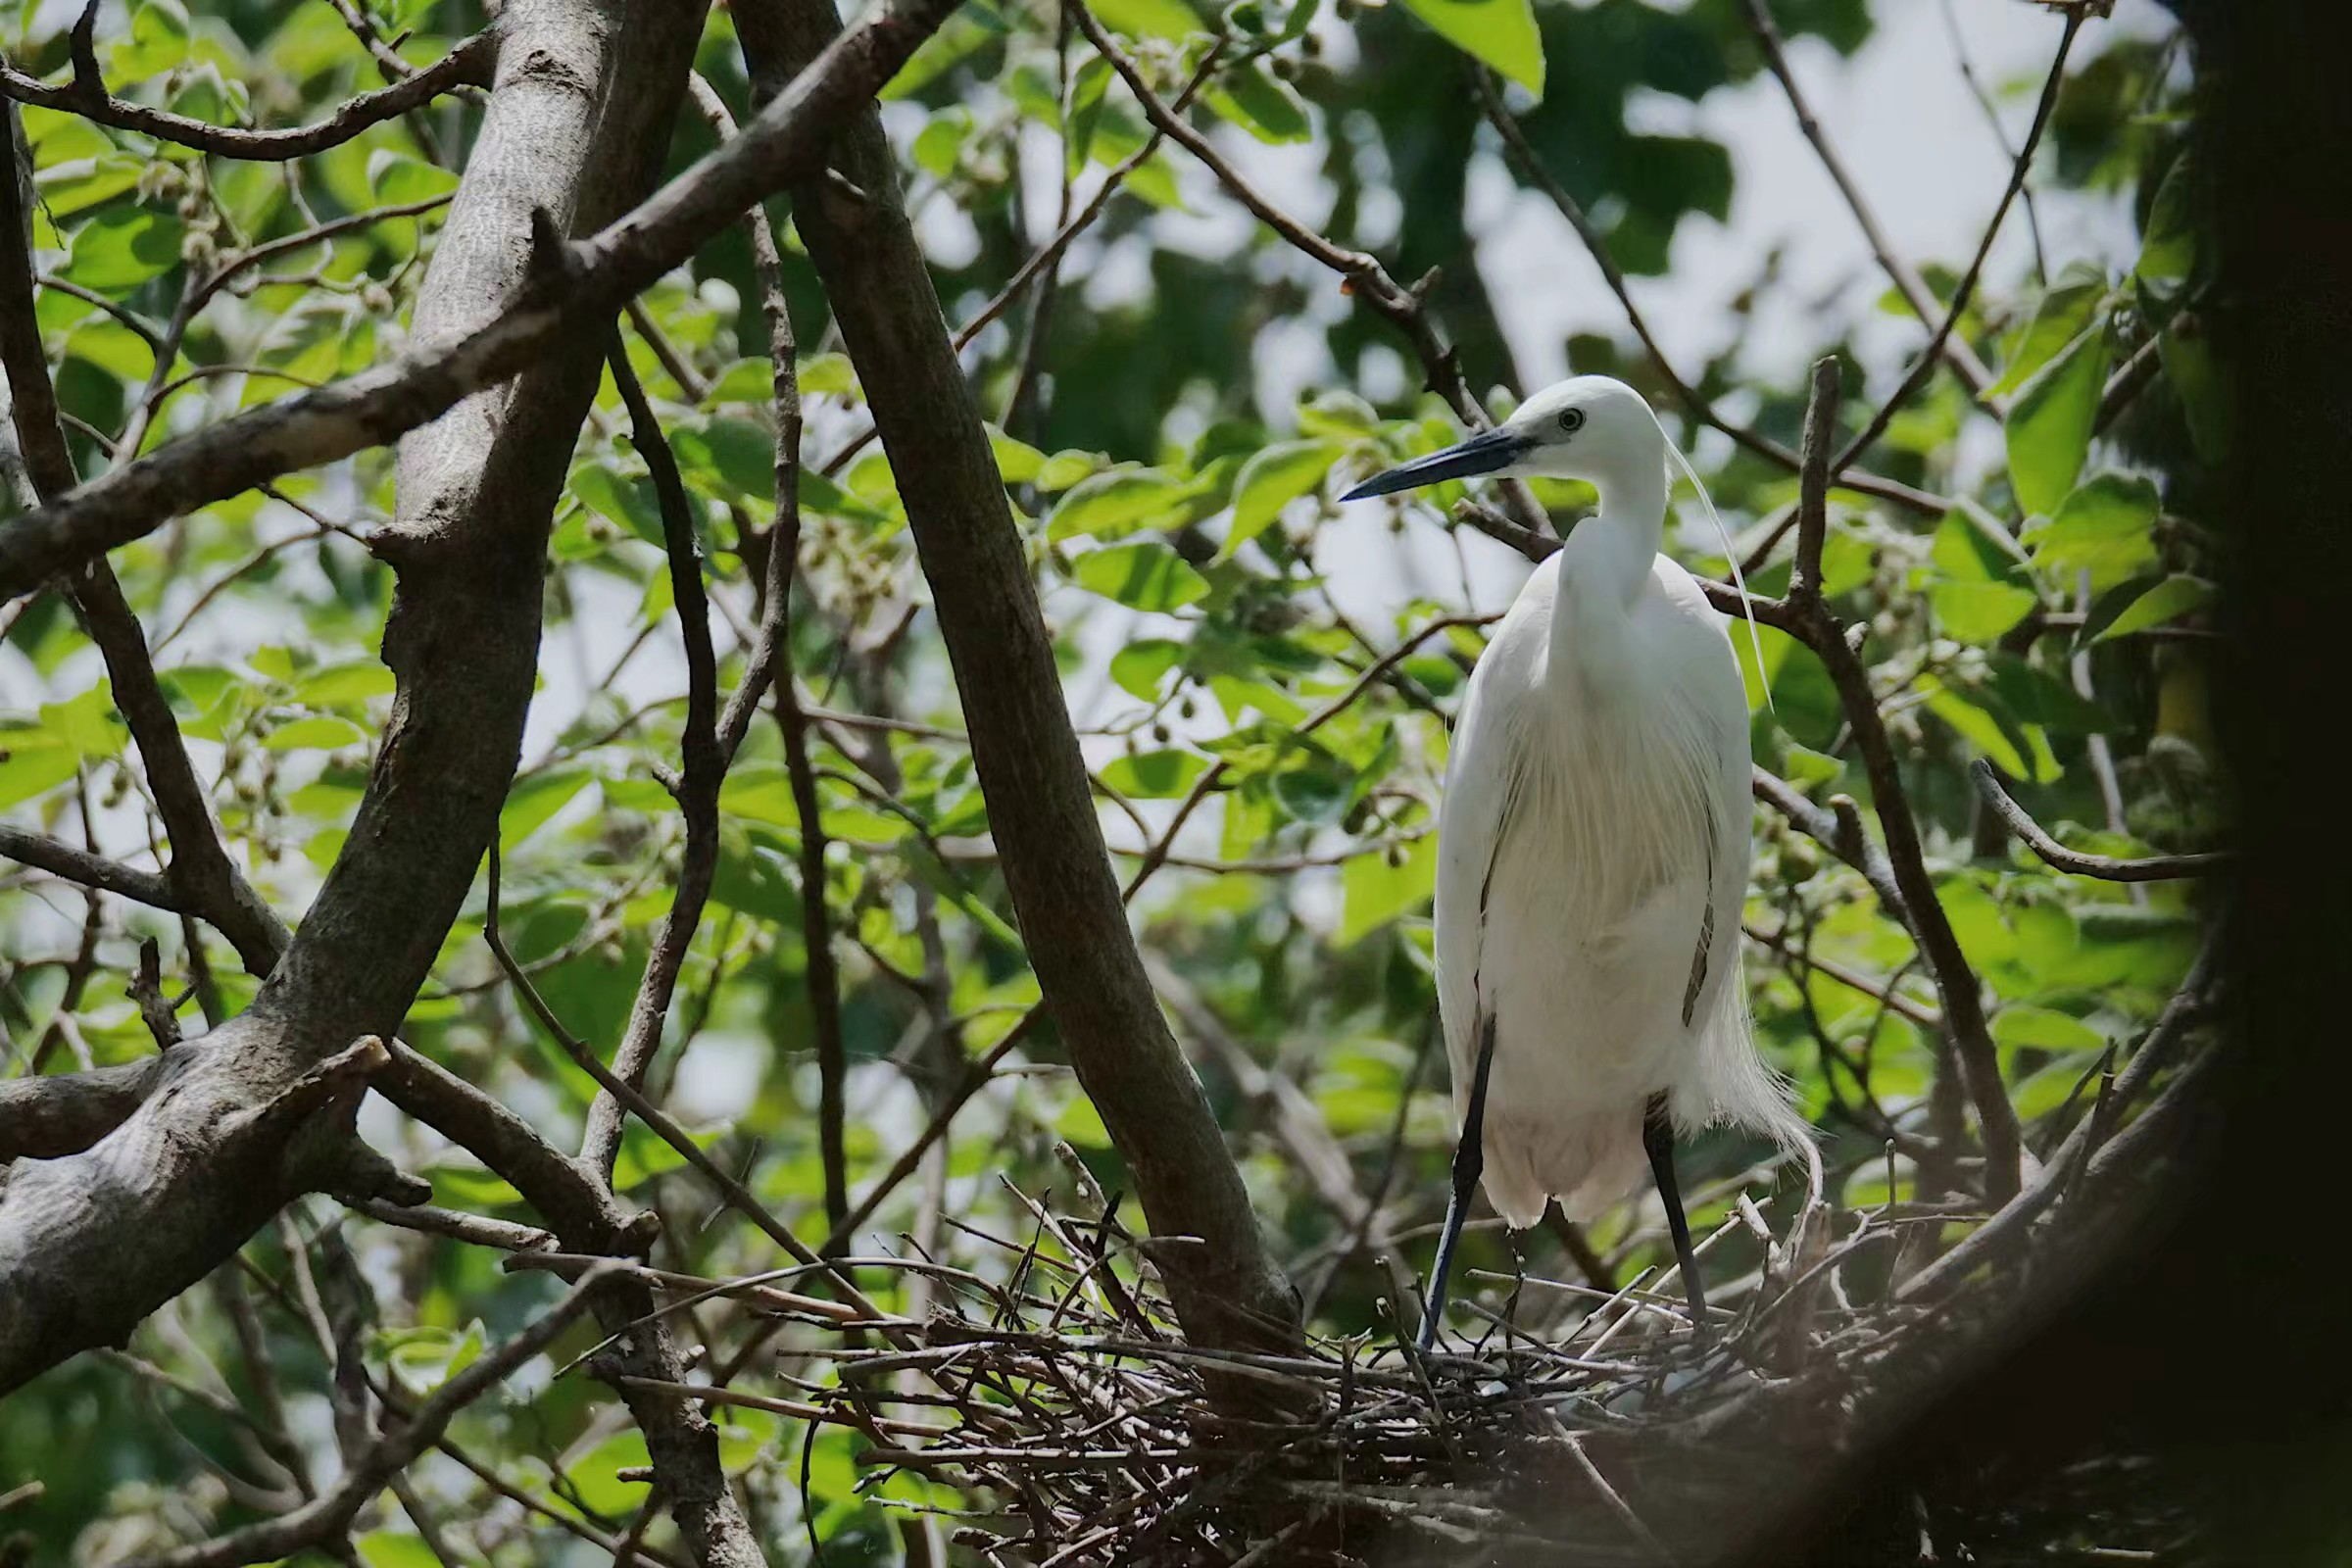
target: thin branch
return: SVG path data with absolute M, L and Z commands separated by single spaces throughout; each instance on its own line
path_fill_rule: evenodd
M 626 299 L 649 285 L 763 196 L 817 166 L 828 137 L 853 106 L 868 100 L 954 8 L 955 0 L 905 0 L 860 21 L 770 103 L 743 132 L 588 240 L 549 243 L 538 275 L 487 323 L 424 343 L 381 366 L 319 389 L 264 406 L 166 445 L 0 528 L 0 601 L 28 592 L 56 572 L 150 532 L 164 521 L 295 469 L 318 466 L 389 441 L 438 416 L 474 390 L 508 378 L 537 362 L 565 332 L 609 320 Z
M 499 47 L 495 26 L 461 41 L 436 63 L 393 84 L 346 99 L 327 119 L 306 125 L 270 129 L 220 126 L 115 97 L 80 59 L 70 82 L 53 85 L 0 63 L 0 96 L 60 111 L 209 154 L 232 159 L 278 162 L 300 159 L 345 143 L 370 127 L 411 111 L 458 85 L 487 85 L 492 79 Z
M 106 562 L 93 559 L 74 572 L 67 588 L 109 671 L 115 703 L 136 744 L 159 813 L 172 844 L 165 877 L 176 900 L 172 907 L 197 912 L 220 928 L 250 965 L 265 971 L 287 945 L 287 930 L 228 858 L 204 785 L 199 781 L 147 652 L 145 634 Z M 45 504 L 74 491 L 76 478 L 47 368 L 34 309 L 34 278 L 28 246 L 30 216 L 23 204 L 29 185 L 11 174 L 0 178 L 0 364 L 5 366 L 16 431 L 33 488 Z M 12 172 L 23 153 L 17 112 L 6 110 L 6 161 Z
M 1990 762 L 1977 758 L 1969 767 L 1978 794 L 2007 829 L 2043 861 L 2062 871 L 2108 881 L 2134 883 L 2206 875 L 2229 866 L 2233 858 L 2227 851 L 2126 858 L 2070 850 L 2057 842 L 2007 793 Z
M 1786 56 L 1785 41 L 1764 0 L 1745 0 L 1748 17 L 1771 73 L 1782 85 L 1803 134 L 1846 203 L 1875 258 L 1923 325 L 1935 325 L 1938 313 L 1936 298 L 1918 273 L 1896 252 L 1854 177 L 1822 127 Z M 1965 340 L 1945 335 L 1936 347 L 1974 397 L 1982 401 L 1995 377 Z
M 1546 170 L 1516 118 L 1509 113 L 1489 74 L 1482 71 L 1475 77 L 1488 119 L 1526 179 L 1552 204 L 1580 238 L 1618 302 L 1658 375 L 1693 417 L 1730 437 L 1737 445 L 1792 472 L 1797 468 L 1800 455 L 1782 444 L 1722 415 L 1708 398 L 1677 371 L 1634 298 L 1630 284 L 1599 230 L 1571 193 Z M 1941 515 L 1951 509 L 1947 499 L 1885 477 L 1857 470 L 1839 480 L 1844 487 L 1892 502 L 1922 515 Z M 1744 569 L 1754 572 L 1758 563 L 1750 562 Z
M 716 662 L 710 633 L 709 604 L 689 498 L 673 455 L 615 329 L 610 336 L 606 361 L 631 420 L 634 444 L 647 463 L 662 517 L 668 571 L 683 643 L 689 690 L 681 751 L 683 771 L 671 790 L 686 822 L 686 841 L 672 904 L 655 937 L 626 1029 L 612 1062 L 613 1075 L 633 1088 L 641 1086 L 660 1045 L 682 966 L 702 918 L 716 867 L 719 824 L 718 794 L 725 769 L 717 739 Z M 591 1105 L 580 1158 L 609 1180 L 617 1155 L 624 1122 L 618 1102 L 606 1096 Z
M 539 1228 L 425 1204 L 403 1206 L 378 1199 L 355 1198 L 345 1200 L 350 1208 L 389 1225 L 505 1251 L 533 1251 L 555 1247 L 556 1237 Z
M 2015 1194 L 2020 1180 L 2022 1146 L 2016 1115 L 2008 1100 L 1984 1009 L 1981 987 L 1936 895 L 1895 753 L 1868 673 L 1845 630 L 1821 596 L 1819 551 L 1826 534 L 1826 490 L 1829 466 L 1822 456 L 1833 436 L 1838 392 L 1838 360 L 1830 355 L 1815 364 L 1805 426 L 1804 483 L 1799 500 L 1799 552 L 1786 603 L 1792 618 L 1791 628 L 1822 662 L 1838 691 L 1840 707 L 1863 758 L 1893 881 L 1907 921 L 1936 982 L 1962 1076 L 1977 1110 L 1985 1146 L 1987 1196 L 1999 1201 Z
M 398 1474 L 434 1444 L 457 1414 L 544 1349 L 577 1317 L 607 1281 L 612 1265 L 602 1265 L 589 1271 L 563 1298 L 526 1330 L 455 1376 L 364 1453 L 332 1490 L 283 1516 L 145 1560 L 141 1568 L 221 1568 L 295 1555 L 336 1542 L 360 1512 Z
M 1123 51 L 1081 0 L 1068 0 L 1069 12 L 1095 48 L 1112 67 L 1141 105 L 1150 122 L 1200 162 L 1241 204 L 1283 240 L 1343 279 L 1343 290 L 1361 301 L 1405 337 L 1422 366 L 1427 386 L 1451 406 L 1462 422 L 1473 430 L 1489 428 L 1493 421 L 1471 390 L 1454 352 L 1442 342 L 1429 318 L 1423 294 L 1435 275 L 1409 288 L 1397 284 L 1374 256 L 1341 246 L 1281 208 L 1242 174 L 1150 86 L 1136 61 Z M 1518 525 L 1539 533 L 1546 527 L 1546 515 L 1523 482 L 1508 479 L 1498 485 Z
M 0 856 L 71 882 L 120 896 L 156 908 L 178 913 L 183 907 L 179 895 L 164 875 L 130 867 L 73 846 L 50 836 L 0 823 Z
M 2034 1184 L 2020 1192 L 1989 1220 L 1898 1288 L 1896 1298 L 1904 1301 L 1921 1301 L 1963 1280 L 1985 1263 L 2004 1255 L 2031 1233 L 2037 1218 L 2071 1188 L 2092 1156 L 2098 1139 L 2112 1117 L 2084 1116 L 2046 1163 Z M 2145 1035 L 2117 1086 L 2116 1102 L 2124 1102 L 2126 1085 L 2134 1096 L 2171 1057 L 2177 1045 L 2202 1005 L 2214 976 L 2220 945 L 2211 941 Z
M 2011 174 L 1970 264 L 1956 287 L 1949 308 L 1901 383 L 1860 433 L 1838 453 L 1832 469 L 1841 474 L 1882 436 L 1897 413 L 1928 380 L 1973 298 L 1984 265 L 2009 209 L 2022 188 L 2056 103 L 2069 54 L 2086 14 L 2073 9 L 2065 16 L 2062 34 L 2040 95 L 2031 128 L 2013 164 Z

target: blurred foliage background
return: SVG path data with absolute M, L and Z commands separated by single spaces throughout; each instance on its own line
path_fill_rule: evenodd
M 1340 511 L 1346 482 L 1459 433 L 1395 334 L 1167 144 L 1136 163 L 1055 270 L 975 335 L 966 351 L 1041 586 L 1123 875 L 1186 814 L 1133 906 L 1141 942 L 1319 1334 L 1387 1336 L 1442 1210 L 1451 1124 L 1435 1036 L 1428 910 L 1448 711 L 1523 564 L 1427 499 Z M 1947 910 L 1984 982 L 2009 1091 L 2036 1151 L 2179 983 L 2200 941 L 2194 887 L 2063 878 L 2017 850 L 1975 802 L 1965 764 L 1984 757 L 2070 846 L 2116 854 L 2210 848 L 2223 823 L 2204 693 L 2208 584 L 2229 535 L 2210 477 L 2230 433 L 2204 329 L 2206 256 L 2181 145 L 2192 72 L 2166 16 L 2144 5 L 2085 26 L 2010 228 L 1957 332 L 1992 373 L 1981 394 L 1940 371 L 1865 460 L 1925 504 L 1836 491 L 1826 586 L 1858 622 Z M 1097 11 L 1170 97 L 1222 39 L 1194 119 L 1304 222 L 1413 281 L 1494 413 L 1553 359 L 1633 381 L 1694 457 L 1761 593 L 1784 586 L 1793 473 L 1697 422 L 1624 321 L 1530 352 L 1530 290 L 1604 294 L 1565 223 L 1546 254 L 1489 255 L 1488 192 L 1549 214 L 1485 118 L 1482 70 L 1642 298 L 1732 215 L 1742 156 L 1655 106 L 1763 88 L 1766 57 L 1743 0 L 1103 0 Z M 785 232 L 808 419 L 797 677 L 810 710 L 848 1077 L 848 1200 L 859 1199 L 1035 1004 L 901 506 L 814 278 Z M 455 96 L 299 163 L 235 163 L 30 108 L 42 326 L 84 474 L 252 404 L 359 370 L 394 351 L 479 109 Z M 108 1564 L 269 1511 L 335 1463 L 320 1301 L 366 1313 L 370 1373 L 410 1396 L 427 1392 L 552 1298 L 554 1281 L 314 1199 L 113 1353 L 80 1357 L 0 1406 L 0 1488 L 46 1487 L 0 1518 L 51 1560 Z M 392 510 L 390 454 L 378 451 L 189 516 L 114 556 L 236 857 L 291 917 L 341 845 L 393 687 L 375 656 L 391 581 L 361 541 Z M 600 1050 L 617 1040 L 671 882 L 681 823 L 653 768 L 675 758 L 684 685 L 653 490 L 608 378 L 556 521 L 540 700 L 502 829 L 504 932 L 560 1017 Z M 1838 1202 L 1976 1212 L 1966 1113 L 1920 960 L 1859 876 L 1761 808 L 1746 969 L 1757 1028 L 1820 1129 Z M 1049 2 L 971 0 L 891 89 L 885 115 L 952 324 L 967 321 L 1148 138 L 1136 100 Z M 726 784 L 721 864 L 655 1083 L 675 1114 L 805 1236 L 826 1229 L 797 811 L 777 727 L 763 721 Z M 644 1444 L 603 1390 L 543 1361 L 474 1407 L 358 1542 L 370 1568 L 473 1561 L 594 1560 L 639 1511 Z M 732 234 L 647 295 L 627 338 L 696 500 L 723 647 L 748 639 L 771 488 L 772 409 L 749 250 Z M 124 985 L 148 937 L 192 1032 L 251 995 L 232 954 L 194 925 L 0 865 L 0 1071 L 36 1074 L 131 1059 L 154 1049 Z M 1059 1142 L 1115 1197 L 1126 1177 L 1045 1027 L 1026 1034 L 918 1171 L 880 1202 L 855 1250 L 921 1252 L 1004 1276 L 1035 1229 L 1021 1197 L 1068 1191 Z M 10 820 L 146 864 L 159 832 L 95 655 L 58 599 L 0 608 L 0 807 Z M 135 0 L 101 8 L 97 53 L 117 93 L 220 122 L 296 123 L 382 78 L 336 6 Z M 1845 352 L 1850 435 L 1929 331 L 1859 246 L 1839 287 L 1799 287 L 1759 254 L 1747 285 L 1699 301 L 1715 351 L 1674 368 L 1732 421 L 1793 448 L 1810 353 Z M 957 1500 L 919 1478 L 859 1479 L 854 1434 L 730 1409 L 724 1449 L 775 1561 L 899 1561 L 911 1506 Z M 479 887 L 405 1037 L 572 1146 L 592 1086 L 531 1024 L 490 961 Z M 1749 669 L 1757 761 L 1817 801 L 1868 794 L 1833 689 L 1811 654 L 1767 628 Z M 618 1182 L 666 1220 L 658 1265 L 724 1279 L 776 1261 L 659 1140 L 631 1131 Z M 362 1125 L 448 1206 L 528 1223 L 511 1188 L 374 1102 Z M 1892 0 L 1775 0 L 1800 76 L 1854 70 Z M 1762 1148 L 1717 1137 L 1685 1156 L 1703 1235 L 1741 1192 L 1786 1202 Z M 419 65 L 483 24 L 472 0 L 373 0 L 363 16 Z M 1971 70 L 1986 117 L 1919 134 L 2021 140 L 2047 53 L 2014 81 Z M 1620 1278 L 1664 1255 L 1652 1199 L 1593 1226 L 1590 1243 Z M 61 80 L 70 14 L 29 4 L 2 27 L 15 64 Z M 740 117 L 749 94 L 723 7 L 698 67 Z M 1727 565 L 1685 493 L 1674 547 L 1698 570 Z M 697 1337 L 722 1360 L 744 1324 L 720 1301 L 697 1306 Z M 1555 1235 L 1517 1244 L 1532 1275 L 1578 1279 Z M 1514 1251 L 1490 1219 L 1468 1243 L 1472 1267 L 1508 1270 Z M 822 1382 L 825 1343 L 794 1329 L 783 1370 Z M 1573 1295 L 1529 1289 L 1522 1322 L 1572 1319 Z M 1944 301 L 1966 253 L 1908 258 Z M 1855 218 L 1833 198 L 1787 220 L 1844 232 Z M 1592 494 L 1539 486 L 1563 530 Z M 711 143 L 689 115 L 670 154 L 679 169 Z M 1437 620 L 1451 621 L 1367 684 L 1362 673 Z M 1736 1233 L 1713 1254 L 1737 1277 L 1755 1246 Z M 1978 223 L 1998 187 L 1950 192 Z M 876 1275 L 886 1305 L 921 1286 Z

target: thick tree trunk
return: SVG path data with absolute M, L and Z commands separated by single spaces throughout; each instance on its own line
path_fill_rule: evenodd
M 1079 1078 L 1132 1170 L 1151 1229 L 1162 1238 L 1197 1238 L 1156 1250 L 1180 1318 L 1195 1343 L 1224 1347 L 1288 1347 L 1298 1340 L 1298 1299 L 1266 1251 L 1244 1187 L 1202 1091 L 1163 1020 L 1130 933 L 1027 563 L 976 402 L 951 346 L 930 275 L 900 200 L 894 160 L 876 112 L 867 106 L 840 132 L 834 166 L 856 190 L 814 180 L 795 191 L 795 216 L 856 364 L 906 506 L 957 681 L 992 826 L 1032 965 Z M 829 0 L 741 0 L 734 13 L 759 96 L 768 97 L 816 57 L 841 29 Z

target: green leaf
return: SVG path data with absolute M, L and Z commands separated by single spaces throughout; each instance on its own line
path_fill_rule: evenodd
M 127 206 L 99 213 L 74 234 L 68 276 L 84 287 L 112 295 L 126 294 L 178 264 L 180 257 L 183 227 L 175 218 Z
M 1047 459 L 1038 449 L 1005 433 L 991 423 L 986 428 L 1001 476 L 1006 484 L 1018 484 L 1034 479 L 1045 466 Z
M 2237 404 L 2212 344 L 2193 316 L 2181 312 L 2159 337 L 2158 352 L 2167 379 L 2175 389 L 2197 455 L 2209 464 L 2218 464 L 2229 456 Z
M 1936 676 L 1922 676 L 1918 689 L 1930 693 L 1925 706 L 2012 777 L 2036 778 L 2039 772 L 2027 757 L 2028 741 L 2021 735 L 2012 733 L 1999 717 L 1973 692 L 1948 686 Z
M 1184 658 L 1185 645 L 1168 639 L 1151 638 L 1127 642 L 1111 657 L 1110 673 L 1115 683 L 1140 701 L 1149 703 L 1157 700 L 1159 680 Z
M 2088 327 L 2109 291 L 2103 274 L 2077 275 L 2046 291 L 2032 320 L 2015 333 L 2006 347 L 2006 362 L 2001 377 L 1988 390 L 1999 396 L 2014 392 Z
M 2103 325 L 2095 325 L 2077 338 L 2020 388 L 2006 417 L 2007 452 L 2013 487 L 2021 507 L 2029 514 L 2050 514 L 2073 487 L 2086 456 L 2110 356 L 2109 335 Z
M 294 720 L 273 729 L 264 742 L 266 749 L 278 752 L 302 750 L 338 750 L 366 739 L 366 732 L 348 719 L 325 715 L 315 715 Z
M 609 463 L 585 461 L 572 467 L 568 484 L 574 496 L 591 510 L 636 534 L 640 538 L 659 547 L 664 542 L 658 503 L 647 478 L 623 478 Z
M 1937 622 L 1945 634 L 1960 641 L 1979 644 L 1990 643 L 2022 621 L 2038 601 L 2033 590 L 1996 583 L 1976 583 L 1941 581 L 1930 587 L 1930 604 Z
M 2147 217 L 2141 250 L 2133 271 L 2142 282 L 2160 288 L 2186 280 L 2197 260 L 2197 235 L 2193 203 L 2193 169 L 2191 156 L 2185 154 L 2176 159 L 2158 188 Z
M 568 1466 L 567 1473 L 579 1505 L 603 1516 L 625 1517 L 641 1503 L 648 1490 L 648 1483 L 620 1480 L 619 1470 L 643 1470 L 652 1463 L 643 1432 L 632 1428 L 614 1434 Z
M 1122 538 L 1147 526 L 1154 519 L 1174 511 L 1189 492 L 1188 484 L 1160 468 L 1128 468 L 1098 474 L 1073 485 L 1048 517 L 1048 537 L 1056 541 L 1081 536 L 1109 539 Z
M 753 503 L 763 510 L 773 504 L 774 492 L 775 438 L 764 426 L 747 418 L 715 416 L 699 425 L 684 425 L 672 430 L 670 440 L 685 476 L 717 499 Z
M 39 796 L 74 776 L 78 768 L 80 755 L 72 747 L 38 730 L 0 729 L 0 809 Z
M 410 205 L 449 194 L 456 189 L 460 178 L 455 172 L 414 157 L 386 149 L 377 149 L 369 155 L 366 172 L 368 184 L 378 201 L 387 205 Z
M 1263 143 L 1278 144 L 1307 141 L 1312 130 L 1303 104 L 1296 92 L 1269 74 L 1258 64 L 1253 63 L 1227 73 L 1223 87 L 1203 94 L 1213 111 L 1249 131 Z
M 1441 36 L 1541 98 L 1544 89 L 1545 65 L 1542 38 L 1535 21 L 1531 0 L 1405 0 L 1407 8 Z
M 2142 573 L 2157 558 L 2151 531 L 2160 501 L 2153 481 L 2140 476 L 2104 471 L 2089 478 L 2067 495 L 2047 524 L 2029 528 L 2026 538 L 2038 567 L 2065 575 L 2087 569 L 2096 591 Z
M 187 10 L 176 0 L 148 0 L 132 14 L 128 36 L 113 43 L 107 60 L 111 76 L 135 80 L 160 76 L 181 65 L 189 55 L 190 25 Z
M 1100 20 L 1110 29 L 1131 36 L 1152 36 L 1175 40 L 1181 40 L 1207 29 L 1200 16 L 1182 0 L 1098 0 L 1093 9 Z
M 2079 1018 L 2043 1006 L 2014 1005 L 2003 1008 L 1992 1021 L 1992 1036 L 1998 1045 L 2010 1048 L 2031 1048 L 2048 1051 L 2079 1052 L 2103 1050 L 2108 1043 L 2106 1037 Z
M 2027 578 L 2024 553 L 1999 530 L 1998 524 L 1967 508 L 1953 508 L 1940 522 L 1930 553 L 1936 575 L 1930 586 L 1930 604 L 1939 625 L 1952 638 L 1973 643 L 1990 643 L 2023 619 L 2039 600 Z
M 536 773 L 520 780 L 510 790 L 500 818 L 500 845 L 502 852 L 511 852 L 564 807 L 588 781 L 591 775 L 586 768 L 562 768 Z
M 926 40 L 878 95 L 887 101 L 911 97 L 1007 30 L 1004 18 L 992 7 L 975 0 L 969 0 Z
M 427 1396 L 473 1363 L 484 1349 L 485 1336 L 481 1322 L 475 1321 L 462 1334 L 448 1328 L 424 1326 L 399 1332 L 390 1345 L 386 1358 L 387 1367 L 402 1387 L 415 1396 Z
M 1093 551 L 1079 558 L 1072 565 L 1071 576 L 1081 587 L 1141 611 L 1169 612 L 1206 597 L 1210 587 L 1205 579 L 1165 544 L 1148 541 Z
M 2213 583 L 2188 574 L 2175 574 L 2163 580 L 2132 603 L 2091 641 L 2105 641 L 2170 622 L 2204 607 L 2214 599 L 2217 591 Z
M 1224 562 L 1278 519 L 1285 506 L 1318 487 L 1342 450 L 1340 443 L 1326 439 L 1276 443 L 1256 453 L 1243 465 L 1236 481 L 1232 523 L 1216 559 Z
M 440 1559 L 419 1536 L 379 1529 L 360 1536 L 355 1543 L 360 1558 L 367 1568 L 441 1568 Z
M 1174 749 L 1164 749 L 1116 759 L 1102 770 L 1102 783 L 1129 799 L 1178 799 L 1184 797 L 1210 763 L 1198 754 Z
M 303 678 L 294 689 L 297 699 L 309 707 L 329 708 L 358 705 L 368 699 L 393 695 L 397 683 L 393 672 L 378 661 L 360 660 L 319 669 Z
M 1349 858 L 1342 867 L 1343 912 L 1337 942 L 1343 947 L 1351 945 L 1376 928 L 1426 904 L 1434 892 L 1437 852 L 1436 836 L 1426 836 L 1405 847 L 1393 865 L 1389 850 Z

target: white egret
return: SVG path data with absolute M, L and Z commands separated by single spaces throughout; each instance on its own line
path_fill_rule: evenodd
M 1697 1331 L 1705 1334 L 1703 1292 L 1674 1176 L 1673 1135 L 1729 1120 L 1798 1149 L 1809 1135 L 1751 1038 L 1740 976 L 1740 913 L 1751 862 L 1748 706 L 1726 625 L 1690 573 L 1660 552 L 1674 451 L 1647 403 L 1621 381 L 1582 375 L 1536 393 L 1499 427 L 1374 476 L 1341 498 L 1348 501 L 1469 476 L 1578 478 L 1596 485 L 1601 504 L 1529 578 L 1474 669 L 1455 726 L 1440 819 L 1436 912 L 1439 998 L 1460 1128 L 1449 1205 L 1420 1337 L 1432 1345 L 1469 1195 L 1479 1184 L 1511 1229 L 1534 1226 L 1553 1197 L 1570 1219 L 1587 1219 L 1627 1194 L 1646 1161 L 1659 1189 Z

